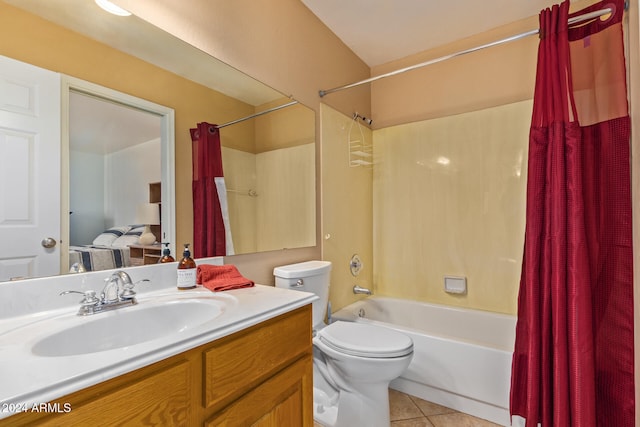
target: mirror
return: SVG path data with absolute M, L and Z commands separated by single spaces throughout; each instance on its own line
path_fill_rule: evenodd
M 175 165 L 175 188 L 162 198 L 162 211 L 175 205 L 175 241 L 171 242 L 173 255 L 184 243 L 193 241 L 193 217 L 191 197 L 191 145 L 189 130 L 199 122 L 222 124 L 246 117 L 291 101 L 289 98 L 133 16 L 122 18 L 110 15 L 100 9 L 90 0 L 1 0 L 0 8 L 2 39 L 11 41 L 0 45 L 1 55 L 90 82 L 171 109 L 175 112 L 175 149 L 172 161 Z M 222 153 L 235 254 L 248 253 L 316 245 L 315 199 L 315 113 L 299 104 L 221 128 Z M 163 169 L 160 179 L 164 184 L 166 177 Z M 38 29 L 27 32 L 19 28 Z

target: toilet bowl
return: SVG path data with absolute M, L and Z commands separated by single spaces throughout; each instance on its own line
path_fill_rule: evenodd
M 389 382 L 401 375 L 409 365 L 413 355 L 413 343 L 410 337 L 397 331 L 368 324 L 338 321 L 326 326 L 324 322 L 327 307 L 331 263 L 324 261 L 309 261 L 275 268 L 276 286 L 315 293 L 319 298 L 312 304 L 314 335 L 313 341 L 314 375 L 314 417 L 317 422 L 327 427 L 347 427 L 355 426 L 388 427 L 390 422 L 389 413 L 388 388 Z

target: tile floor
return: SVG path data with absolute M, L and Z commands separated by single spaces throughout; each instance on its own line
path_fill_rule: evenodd
M 452 409 L 447 408 L 395 390 L 389 389 L 391 427 L 500 427 L 499 425 L 491 422 L 458 412 Z M 319 423 L 314 423 L 314 427 L 322 427 Z
M 429 402 L 413 396 L 389 389 L 391 427 L 500 427 L 499 425 L 488 421 L 464 414 L 437 404 Z

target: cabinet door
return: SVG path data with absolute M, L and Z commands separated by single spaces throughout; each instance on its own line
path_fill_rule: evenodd
M 149 376 L 87 402 L 76 405 L 71 405 L 70 411 L 61 417 L 57 416 L 48 417 L 40 426 L 84 426 L 99 425 L 101 420 L 110 425 L 137 426 L 147 425 L 168 426 L 185 426 L 189 425 L 191 406 L 190 400 L 189 363 L 184 361 L 160 372 Z
M 205 361 L 204 379 L 205 389 L 204 408 L 211 408 L 215 411 L 242 396 L 244 391 L 254 387 L 306 353 L 311 354 L 311 306 L 306 306 L 292 312 L 264 322 L 240 333 L 218 340 L 204 353 Z
M 312 382 L 313 370 L 312 359 L 310 355 L 299 360 L 246 394 L 209 419 L 205 426 L 209 427 L 218 426 L 248 426 L 271 427 L 294 426 L 313 426 L 313 418 L 312 403 L 308 400 L 312 398 Z

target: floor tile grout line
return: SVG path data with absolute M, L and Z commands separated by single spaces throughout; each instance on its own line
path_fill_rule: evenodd
M 407 393 L 402 393 L 407 395 L 411 401 L 418 409 L 423 416 L 428 418 L 432 416 L 443 415 L 455 413 L 460 412 L 451 408 L 425 400 Z M 415 399 L 419 399 L 427 402 L 432 403 L 441 407 L 443 412 L 426 414 L 415 400 Z

